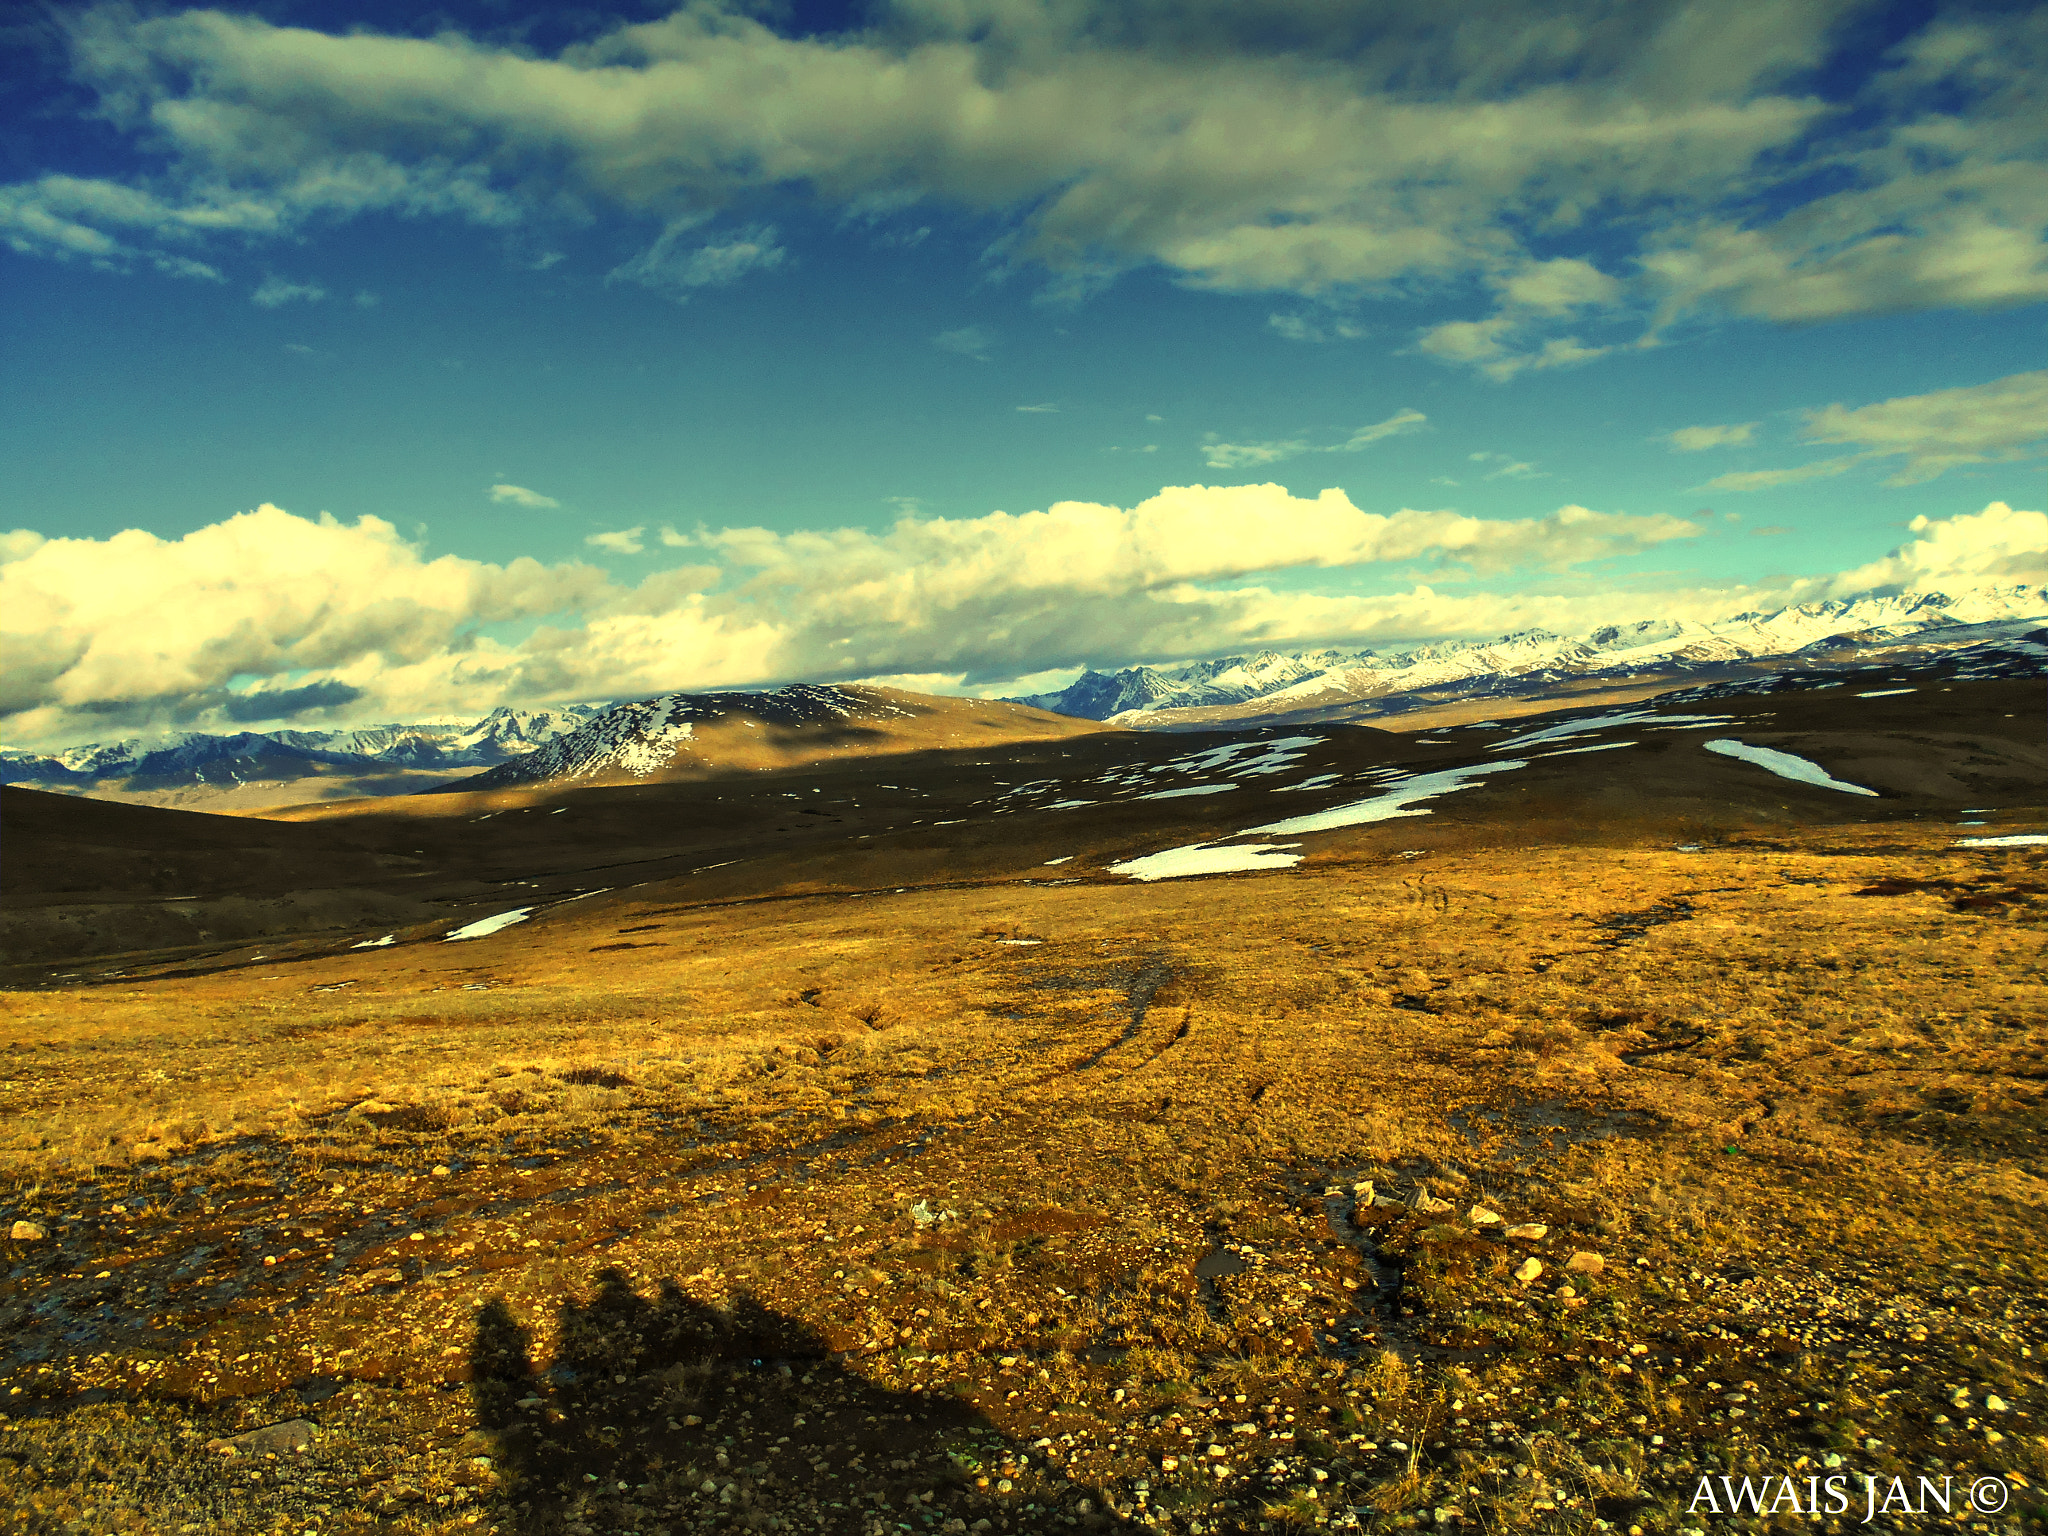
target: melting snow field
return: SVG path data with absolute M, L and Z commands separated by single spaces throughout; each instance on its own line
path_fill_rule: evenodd
M 1965 847 L 2002 847 L 2048 845 L 2048 834 L 2009 834 L 1984 837 L 1970 837 L 1958 839 L 1954 846 Z
M 1290 867 L 1299 863 L 1302 855 L 1285 851 L 1297 844 L 1250 844 L 1226 847 L 1197 844 L 1167 850 L 1110 866 L 1110 872 L 1145 882 L 1213 873 L 1250 871 Z
M 1369 823 L 1406 816 L 1430 815 L 1426 809 L 1409 809 L 1414 802 L 1475 786 L 1471 781 L 1484 779 L 1488 774 L 1526 767 L 1525 760 L 1509 760 L 1417 775 L 1392 783 L 1381 796 L 1247 829 L 1243 835 L 1262 834 L 1288 835 Z
M 395 934 L 388 934 L 378 939 L 362 941 L 349 946 L 353 948 L 387 947 L 395 943 Z
M 1858 692 L 1854 697 L 1863 698 L 1877 698 L 1916 693 L 1918 688 L 1909 688 L 1892 689 Z
M 479 920 L 446 934 L 444 941 L 449 942 L 486 937 L 512 925 L 526 920 L 534 909 L 530 908 L 516 909 Z
M 1848 793 L 1876 797 L 1876 790 L 1836 780 L 1817 764 L 1792 754 L 1727 739 L 1716 739 L 1702 744 L 1706 750 L 1754 764 L 1782 778 Z

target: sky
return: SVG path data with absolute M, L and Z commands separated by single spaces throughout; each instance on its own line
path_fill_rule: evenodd
M 0 741 L 43 747 L 136 734 L 472 716 L 493 708 L 810 679 L 1001 695 L 1057 685 L 1080 670 L 1275 649 L 1378 647 L 1738 612 L 1891 591 L 2048 581 L 2048 8 L 1796 0 L 1495 3 L 1323 0 L 888 0 L 872 5 L 411 6 L 281 1 L 220 9 L 97 5 L 18 9 L 0 33 L 0 625 Z

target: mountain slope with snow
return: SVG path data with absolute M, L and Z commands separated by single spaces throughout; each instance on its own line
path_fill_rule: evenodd
M 1101 726 L 1010 702 L 919 695 L 881 687 L 797 684 L 771 692 L 678 693 L 615 705 L 523 757 L 446 787 L 451 790 L 488 790 L 552 782 L 617 783 L 778 768 L 838 757 L 953 749 L 1100 731 Z

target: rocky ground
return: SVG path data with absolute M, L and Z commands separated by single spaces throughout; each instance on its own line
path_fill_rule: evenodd
M 577 904 L 469 944 L 400 944 L 211 974 L 12 993 L 1 1038 L 11 1154 L 0 1314 L 0 1512 L 29 1532 L 845 1532 L 1470 1528 L 1624 1533 L 1751 1528 L 2037 1530 L 2048 1517 L 2048 1262 L 2043 1256 L 2044 897 L 2038 849 L 1956 850 L 1949 828 L 1874 825 L 1730 835 L 1705 845 L 1399 848 L 1415 831 L 1368 832 L 1292 871 L 1140 885 L 1106 878 L 693 904 L 650 890 Z

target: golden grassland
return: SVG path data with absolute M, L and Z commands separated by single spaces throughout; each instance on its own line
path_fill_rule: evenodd
M 1983 1529 L 2038 1527 L 2048 1466 L 2042 1106 L 2048 1064 L 2047 879 L 2039 850 L 1957 851 L 1930 828 L 1868 825 L 1731 835 L 1706 846 L 1441 846 L 1422 856 L 1333 850 L 1290 873 L 1139 885 L 1101 881 L 692 905 L 650 898 L 579 902 L 483 940 L 383 948 L 207 976 L 5 995 L 4 1213 L 50 1235 L 8 1244 L 0 1508 L 14 1529 L 58 1532 L 582 1532 L 1405 1528 L 1673 1531 L 1708 1524 L 1691 1509 L 1700 1476 L 1856 1475 L 1854 1507 L 1838 1520 L 1749 1521 L 1810 1529 L 1861 1520 L 1862 1476 L 2005 1477 L 2013 1501 Z M 277 1456 L 208 1454 L 209 1440 L 303 1417 L 311 1447 Z

